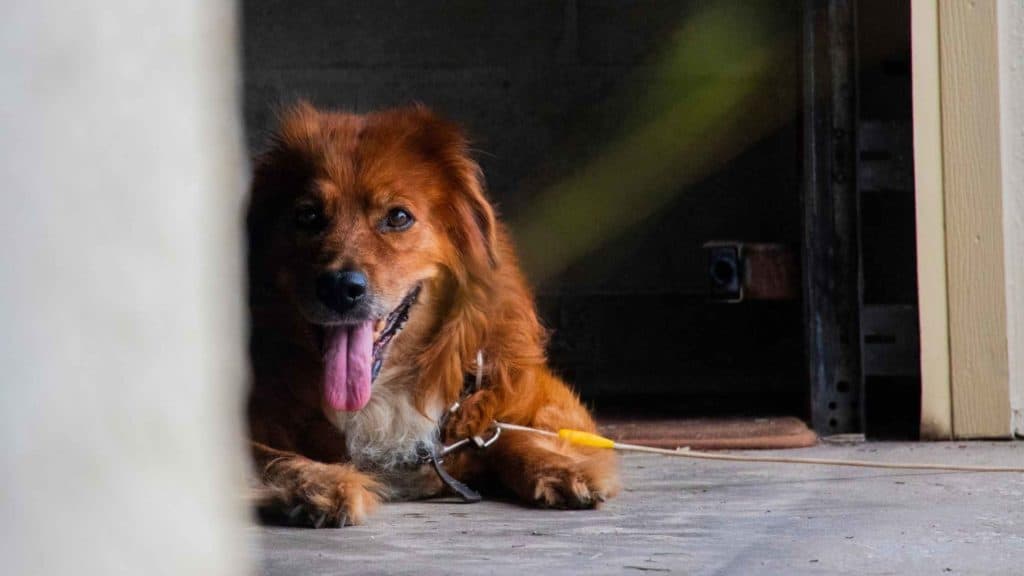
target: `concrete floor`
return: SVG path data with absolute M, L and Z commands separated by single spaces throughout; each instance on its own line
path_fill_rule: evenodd
M 598 511 L 536 511 L 497 501 L 474 504 L 424 502 L 387 504 L 364 526 L 334 530 L 252 527 L 252 540 L 261 574 L 525 574 L 529 575 L 677 573 L 686 574 L 1024 574 L 1024 474 L 982 474 L 896 471 L 832 467 L 697 461 L 644 455 L 622 457 L 625 492 Z M 927 462 L 1024 465 L 1024 442 L 1008 443 L 875 443 L 784 451 L 786 455 Z

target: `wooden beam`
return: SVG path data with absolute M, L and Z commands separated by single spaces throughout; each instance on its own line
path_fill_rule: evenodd
M 961 438 L 1009 437 L 1011 432 L 1009 392 L 1001 164 L 998 42 L 996 0 L 939 0 L 939 40 L 943 175 L 945 205 L 953 426 L 954 435 Z
M 943 184 L 938 8 L 934 0 L 912 0 L 911 11 L 914 157 L 917 251 L 917 266 L 919 293 L 921 383 L 922 387 L 920 431 L 922 439 L 949 439 L 952 435 L 952 407 L 950 375 L 948 311 Z

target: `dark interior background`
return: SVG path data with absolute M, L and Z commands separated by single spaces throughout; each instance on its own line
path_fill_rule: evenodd
M 248 0 L 243 3 L 245 117 L 251 150 L 258 150 L 273 122 L 273 109 L 303 96 L 320 106 L 362 111 L 420 101 L 463 124 L 473 139 L 495 203 L 507 222 L 521 222 L 538 195 L 600 155 L 605 145 L 620 136 L 629 117 L 644 116 L 643 103 L 707 80 L 741 83 L 750 80 L 734 70 L 720 73 L 714 68 L 670 69 L 656 64 L 668 45 L 712 2 L 643 0 L 376 1 L 316 1 Z M 711 239 L 800 244 L 800 114 L 787 103 L 799 102 L 801 77 L 800 2 L 772 2 L 773 15 L 758 24 L 770 28 L 781 56 L 759 75 L 759 114 L 773 118 L 771 130 L 753 140 L 739 153 L 677 191 L 663 207 L 537 283 L 541 312 L 552 331 L 551 362 L 600 410 L 625 407 L 661 414 L 793 414 L 806 417 L 808 388 L 799 302 L 723 304 L 709 302 L 707 262 L 702 245 Z M 689 45 L 695 59 L 715 59 L 716 45 Z M 622 211 L 631 210 L 631 189 L 619 191 Z M 742 131 L 743 113 L 736 112 L 733 128 Z M 574 234 L 568 222 L 560 234 Z
M 921 386 L 917 292 L 916 227 L 914 182 L 911 73 L 910 0 L 861 0 L 857 5 L 858 109 L 859 139 L 858 172 L 860 236 L 861 310 L 865 433 L 876 438 L 916 438 L 919 433 Z

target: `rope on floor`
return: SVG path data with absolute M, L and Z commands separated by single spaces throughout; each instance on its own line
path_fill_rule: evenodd
M 759 456 L 711 453 L 690 450 L 686 448 L 668 449 L 616 442 L 598 435 L 580 431 L 564 429 L 556 432 L 525 426 L 500 422 L 495 423 L 501 429 L 529 432 L 546 436 L 563 438 L 576 445 L 625 451 L 649 453 L 683 458 L 741 462 L 796 464 L 856 467 L 882 469 L 924 470 L 996 473 L 1024 473 L 1024 467 L 967 465 L 897 462 L 880 462 L 857 460 L 788 457 L 780 456 Z

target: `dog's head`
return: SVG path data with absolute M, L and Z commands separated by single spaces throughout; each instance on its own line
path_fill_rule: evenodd
M 419 106 L 364 115 L 322 112 L 303 102 L 283 113 L 271 148 L 256 161 L 248 220 L 251 292 L 270 288 L 321 336 L 324 354 L 324 400 L 335 410 L 359 410 L 369 399 L 372 379 L 388 344 L 415 308 L 421 285 L 444 274 L 459 285 L 484 276 L 496 265 L 496 226 L 492 209 L 484 196 L 479 166 L 469 157 L 467 143 L 459 128 Z

